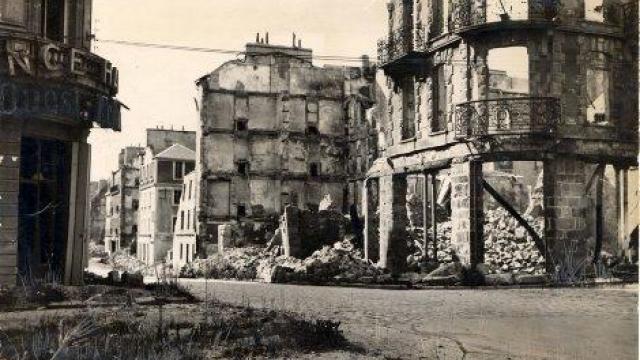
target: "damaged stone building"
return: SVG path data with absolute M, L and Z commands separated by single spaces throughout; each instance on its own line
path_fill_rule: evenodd
M 198 135 L 197 163 L 200 183 L 197 210 L 203 244 L 217 242 L 218 225 L 234 223 L 235 231 L 240 231 L 245 239 L 265 240 L 270 229 L 264 229 L 277 221 L 285 206 L 290 204 L 305 209 L 316 209 L 324 197 L 329 196 L 338 209 L 347 212 L 350 204 L 358 202 L 362 182 L 370 165 L 376 157 L 375 135 L 367 109 L 371 108 L 374 98 L 373 78 L 374 72 L 364 56 L 363 67 L 314 66 L 312 50 L 304 48 L 296 42 L 290 47 L 268 44 L 268 34 L 265 39 L 258 38 L 256 43 L 247 44 L 244 59 L 229 61 L 196 82 L 201 90 L 201 120 Z
M 167 260 L 172 264 L 174 269 L 181 269 L 184 265 L 193 261 L 196 257 L 197 221 L 196 211 L 198 178 L 196 171 L 191 171 L 189 174 L 185 175 L 183 181 L 180 201 L 176 215 L 176 222 L 174 227 L 172 247 Z
M 91 1 L 83 0 L 2 1 L 0 18 L 0 285 L 14 285 L 19 275 L 24 282 L 46 277 L 72 284 L 81 284 L 82 280 L 89 229 L 88 198 L 90 159 L 90 147 L 87 143 L 88 134 L 94 125 L 120 131 L 120 103 L 114 99 L 118 89 L 118 71 L 109 61 L 91 53 Z
M 178 208 L 182 197 L 183 179 L 195 169 L 195 158 L 196 134 L 192 131 L 161 129 L 147 129 L 147 146 L 141 158 L 139 195 L 140 203 L 138 218 L 139 232 L 138 230 L 136 256 L 141 261 L 149 265 L 165 261 L 172 246 L 174 231 L 178 222 Z
M 138 226 L 139 193 L 140 175 L 140 157 L 144 152 L 144 148 L 140 147 L 126 147 L 119 153 L 118 169 L 112 172 L 109 182 L 109 188 L 105 195 L 105 205 L 106 209 L 105 224 L 105 235 L 104 240 L 105 250 L 108 254 L 112 254 L 121 249 L 131 253 L 135 253 L 135 248 L 131 248 L 137 236 Z
M 562 267 L 568 256 L 596 263 L 604 247 L 620 256 L 633 257 L 637 244 L 637 219 L 630 216 L 629 206 L 637 203 L 638 99 L 638 10 L 636 1 L 612 0 L 505 1 L 495 0 L 393 0 L 388 3 L 389 36 L 379 42 L 379 65 L 384 74 L 385 101 L 377 103 L 379 157 L 368 172 L 365 201 L 367 256 L 395 272 L 406 268 L 407 202 L 408 177 L 422 177 L 425 223 L 437 217 L 436 211 L 443 197 L 449 198 L 452 248 L 461 262 L 468 267 L 483 263 L 485 255 L 485 204 L 490 201 L 497 203 L 524 227 L 540 253 L 545 256 L 547 272 Z M 537 233 L 523 217 L 521 211 L 485 175 L 489 169 L 525 174 L 527 186 L 537 188 L 540 212 L 544 225 L 543 233 Z M 436 250 L 437 226 L 423 232 L 425 246 Z M 501 86 L 510 77 L 510 92 Z M 613 238 L 606 237 L 607 229 L 614 232 Z
M 109 181 L 102 179 L 98 181 L 91 182 L 90 187 L 90 206 L 89 215 L 90 219 L 89 228 L 89 240 L 96 244 L 101 244 L 104 242 L 105 234 L 106 200 L 105 194 L 109 191 Z

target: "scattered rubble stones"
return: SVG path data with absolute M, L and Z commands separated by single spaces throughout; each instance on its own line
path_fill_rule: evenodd
M 545 260 L 543 255 L 538 251 L 532 238 L 522 226 L 503 209 L 499 208 L 494 210 L 490 210 L 485 213 L 484 235 L 485 243 L 485 267 L 480 271 L 485 274 L 506 273 L 541 274 L 545 273 Z M 451 221 L 438 223 L 437 229 L 438 238 L 437 244 L 438 250 L 437 257 L 439 262 L 448 264 L 456 260 L 451 245 Z M 413 254 L 407 258 L 410 269 L 416 269 L 420 267 L 420 262 L 424 260 L 422 255 L 423 243 L 421 229 L 413 229 L 411 233 L 413 245 Z M 538 234 L 542 235 L 544 226 L 544 219 L 540 217 L 525 216 L 525 220 L 529 222 Z M 433 251 L 432 244 L 428 244 L 427 253 L 429 259 L 433 257 Z

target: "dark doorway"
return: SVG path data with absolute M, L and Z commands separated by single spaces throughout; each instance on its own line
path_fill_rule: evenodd
M 68 227 L 69 192 L 71 152 L 69 144 L 59 141 L 28 138 L 22 138 L 21 149 L 19 199 L 18 266 L 19 274 L 29 279 L 34 278 L 51 277 L 61 279 L 64 268 L 64 255 L 67 241 Z

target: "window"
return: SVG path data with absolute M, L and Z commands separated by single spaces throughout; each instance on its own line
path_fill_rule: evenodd
M 177 216 L 173 216 L 172 219 L 172 231 L 175 232 L 176 228 L 177 220 Z
M 319 131 L 317 126 L 313 125 L 308 125 L 306 130 L 306 134 L 309 135 L 319 135 Z
M 191 213 L 189 209 L 187 212 L 187 229 L 191 228 L 190 227 L 191 217 Z
M 310 174 L 312 177 L 316 177 L 320 176 L 320 164 L 316 162 L 312 162 L 314 163 L 310 163 Z
M 138 226 L 136 225 L 132 225 L 132 234 L 137 234 L 138 230 Z
M 246 161 L 241 161 L 237 163 L 238 169 L 238 174 L 242 176 L 248 176 L 249 170 L 249 163 Z
M 447 120 L 447 107 L 446 86 L 444 65 L 439 65 L 434 70 L 432 74 L 433 109 L 431 127 L 431 132 L 438 132 L 446 130 Z
M 18 25 L 23 25 L 25 21 L 25 0 L 6 0 L 1 2 L 0 3 L 0 22 Z
M 116 214 L 119 214 L 120 210 L 119 205 L 116 205 Z
M 179 205 L 181 197 L 182 191 L 178 189 L 174 189 L 173 196 L 173 205 Z
M 188 199 L 190 200 L 192 197 L 192 185 L 193 181 L 191 180 L 190 179 L 189 184 Z
M 585 19 L 589 21 L 600 22 L 604 22 L 604 7 L 603 0 L 584 0 L 585 12 Z
M 184 228 L 184 211 L 180 211 L 180 229 L 183 230 Z
M 190 260 L 190 244 L 186 244 L 186 254 L 185 258 L 186 262 L 189 262 Z
M 247 131 L 248 129 L 248 120 L 246 119 L 239 119 L 237 120 L 236 121 L 236 131 L 240 132 L 243 131 Z
M 237 207 L 237 216 L 240 217 L 245 217 L 246 215 L 246 206 L 243 204 L 239 204 Z
M 401 135 L 403 140 L 413 138 L 415 137 L 415 91 L 413 77 L 407 76 L 401 80 L 402 112 L 402 120 Z
M 64 27 L 65 21 L 65 0 L 42 0 L 41 4 L 42 12 L 42 16 L 41 20 L 42 24 L 43 36 L 48 39 L 60 42 L 65 42 L 65 31 Z
M 138 210 L 139 208 L 139 200 L 137 199 L 133 199 L 132 202 L 132 206 L 133 210 Z
M 185 173 L 185 162 L 183 161 L 176 161 L 173 163 L 174 173 L 174 180 L 178 180 L 183 178 Z
M 587 106 L 586 110 L 587 122 L 591 124 L 604 125 L 608 125 L 611 123 L 610 114 L 610 75 L 607 66 L 605 54 L 597 54 L 587 69 L 587 84 L 586 99 Z
M 183 260 L 183 250 L 184 244 L 180 244 L 180 254 L 179 259 L 182 260 Z
M 432 11 L 434 19 L 431 24 L 431 33 L 434 37 L 442 34 L 446 32 L 446 28 L 448 21 L 448 0 L 434 0 L 432 3 L 433 8 Z

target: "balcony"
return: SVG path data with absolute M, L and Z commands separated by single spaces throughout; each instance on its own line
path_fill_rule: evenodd
M 423 43 L 424 37 L 420 31 L 415 31 L 413 26 L 404 26 L 390 33 L 387 39 L 378 40 L 378 61 L 385 72 L 388 75 L 394 71 L 393 67 L 399 68 L 407 68 L 418 69 L 423 67 L 425 58 L 424 53 L 415 46 L 414 41 L 415 35 L 418 43 Z
M 459 139 L 466 138 L 478 138 L 502 135 L 533 135 L 548 136 L 554 133 L 561 120 L 561 107 L 559 99 L 551 97 L 516 97 L 498 99 L 471 101 L 456 105 L 455 137 Z

